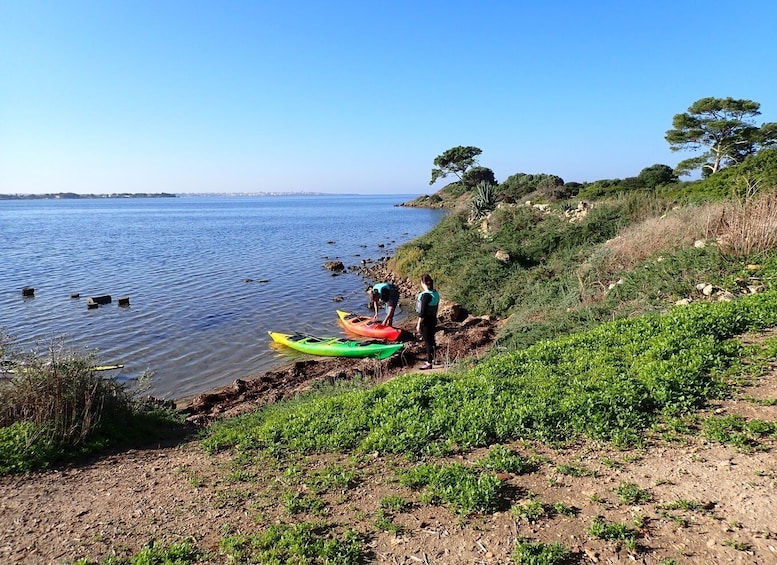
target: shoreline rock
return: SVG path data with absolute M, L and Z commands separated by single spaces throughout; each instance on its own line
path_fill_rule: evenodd
M 378 384 L 402 374 L 416 371 L 415 367 L 425 360 L 424 344 L 415 334 L 415 316 L 410 316 L 395 326 L 403 330 L 404 351 L 385 360 L 324 357 L 292 362 L 274 369 L 241 378 L 228 385 L 175 400 L 176 410 L 185 415 L 188 423 L 202 426 L 218 419 L 240 415 L 308 390 L 317 383 L 360 378 Z M 489 350 L 495 338 L 500 322 L 490 317 L 471 316 L 462 306 L 443 299 L 440 308 L 437 338 L 438 350 L 437 361 L 445 368 L 466 358 L 479 358 Z M 367 280 L 392 282 L 399 287 L 403 299 L 414 299 L 420 288 L 409 280 L 398 277 L 387 268 L 386 259 L 359 267 L 355 270 Z

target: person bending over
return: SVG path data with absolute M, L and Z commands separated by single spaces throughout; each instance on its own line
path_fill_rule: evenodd
M 373 321 L 378 321 L 379 313 L 379 306 L 381 302 L 385 304 L 385 310 L 386 314 L 382 323 L 387 326 L 392 326 L 395 311 L 399 301 L 400 295 L 399 288 L 391 283 L 377 283 L 367 291 L 371 297 L 371 301 L 374 312 Z

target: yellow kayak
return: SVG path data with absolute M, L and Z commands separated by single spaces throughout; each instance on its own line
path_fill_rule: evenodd
M 362 341 L 333 337 L 319 337 L 300 334 L 286 334 L 274 332 L 268 332 L 273 341 L 307 354 L 323 356 L 360 358 L 367 357 L 374 357 L 378 359 L 386 359 L 403 348 L 403 344 L 390 344 L 374 341 Z

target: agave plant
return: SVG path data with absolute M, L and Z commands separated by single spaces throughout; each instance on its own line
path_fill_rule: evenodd
M 476 191 L 470 204 L 470 217 L 474 220 L 484 217 L 496 208 L 496 200 L 495 185 L 486 181 L 482 181 L 475 186 Z

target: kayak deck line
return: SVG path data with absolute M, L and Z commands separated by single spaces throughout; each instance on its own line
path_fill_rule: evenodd
M 377 340 L 362 341 L 345 339 L 340 337 L 322 337 L 298 333 L 289 334 L 267 331 L 273 341 L 301 352 L 313 355 L 336 357 L 350 357 L 354 358 L 373 357 L 380 359 L 386 359 L 403 348 L 404 344 L 390 344 Z

